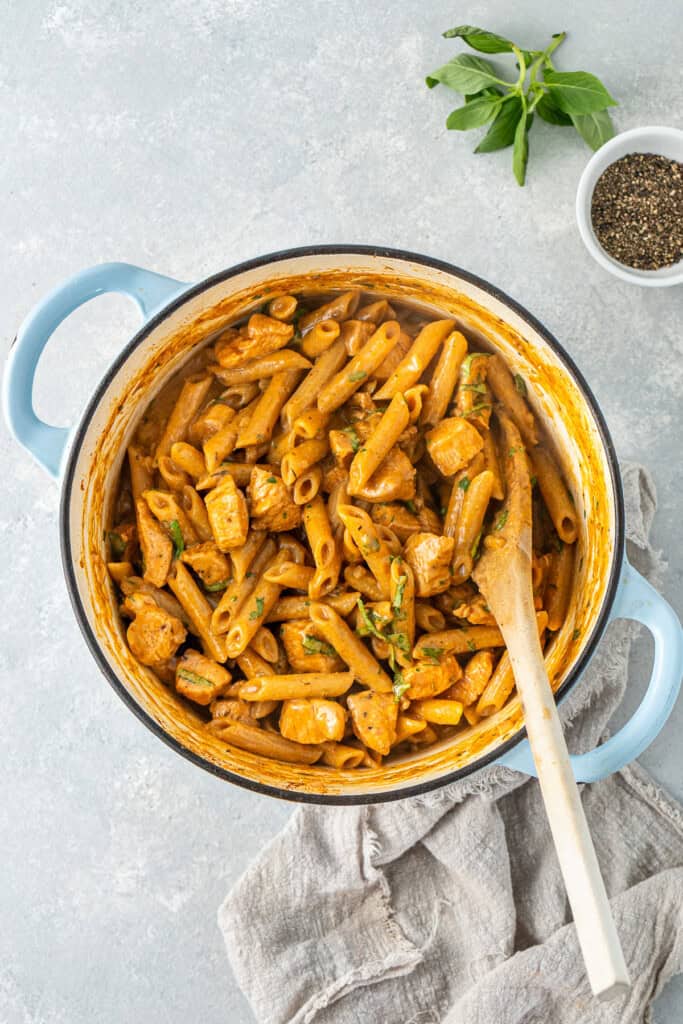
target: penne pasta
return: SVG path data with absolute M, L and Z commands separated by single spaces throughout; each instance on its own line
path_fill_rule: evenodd
M 173 444 L 185 440 L 191 423 L 195 417 L 206 398 L 213 379 L 211 375 L 197 374 L 189 377 L 184 381 L 181 391 L 171 413 L 155 451 L 154 462 L 157 466 L 159 458 L 164 455 L 170 455 Z
M 341 696 L 349 690 L 353 682 L 353 672 L 340 672 L 336 673 L 293 673 L 285 675 L 267 675 L 255 677 L 241 685 L 239 689 L 240 698 L 247 701 L 284 700 L 299 698 L 329 698 Z
M 467 341 L 459 331 L 455 330 L 449 333 L 443 342 L 441 353 L 429 385 L 429 391 L 427 397 L 423 403 L 420 419 L 422 424 L 426 427 L 435 425 L 443 419 L 453 396 L 460 368 L 467 351 Z
M 328 604 L 314 602 L 310 608 L 310 618 L 326 641 L 331 645 L 351 670 L 353 677 L 366 686 L 379 692 L 390 692 L 392 688 L 391 680 L 355 633 L 354 634 L 339 614 Z
M 538 446 L 531 451 L 530 457 L 534 473 L 541 493 L 551 519 L 561 541 L 567 544 L 571 544 L 577 539 L 578 529 L 576 512 L 568 490 L 553 460 L 546 450 Z
M 440 345 L 453 329 L 454 321 L 450 320 L 437 320 L 426 325 L 419 333 L 408 351 L 389 378 L 378 391 L 376 396 L 378 400 L 387 400 L 417 383 L 438 350 Z
M 379 327 L 366 343 L 344 368 L 323 386 L 317 397 L 317 405 L 319 410 L 324 413 L 333 411 L 345 403 L 361 386 L 386 357 L 398 340 L 400 333 L 400 325 L 395 321 L 387 321 Z

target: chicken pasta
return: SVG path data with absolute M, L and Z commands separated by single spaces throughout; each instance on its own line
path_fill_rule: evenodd
M 531 407 L 526 382 L 454 319 L 432 315 L 404 300 L 351 290 L 334 294 L 278 295 L 202 347 L 149 405 L 128 448 L 118 484 L 107 541 L 108 566 L 131 653 L 198 713 L 217 740 L 265 758 L 355 772 L 454 736 L 502 710 L 515 688 L 503 637 L 472 576 L 480 553 L 505 525 L 505 496 L 525 474 L 533 505 L 532 584 L 541 643 L 545 648 L 564 624 L 572 588 L 578 523 L 572 498 Z M 507 451 L 501 422 L 513 422 L 524 447 Z

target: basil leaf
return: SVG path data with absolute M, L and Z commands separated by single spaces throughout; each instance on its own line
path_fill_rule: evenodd
M 442 648 L 427 646 L 423 646 L 421 649 L 421 653 L 435 662 L 439 662 L 444 652 Z
M 361 381 L 367 377 L 367 373 L 361 370 L 356 372 L 352 373 L 347 376 L 347 380 L 354 383 Z
M 249 620 L 254 621 L 258 619 L 263 615 L 264 609 L 264 597 L 256 597 L 255 602 L 255 609 L 249 615 Z
M 495 532 L 502 530 L 506 523 L 509 515 L 509 512 L 506 508 L 500 515 L 493 528 Z
M 354 426 L 348 426 L 342 430 L 348 437 L 354 454 L 359 451 L 360 445 L 360 440 Z
M 184 679 L 196 685 L 204 687 L 213 687 L 214 685 L 208 678 L 184 668 L 179 668 L 177 673 L 179 677 Z
M 485 97 L 496 98 L 505 95 L 502 89 L 495 86 L 489 86 L 474 93 L 465 95 L 466 104 L 478 99 Z
M 515 374 L 513 378 L 514 382 L 515 390 L 524 397 L 528 396 L 527 395 L 527 388 L 526 383 L 523 377 L 519 374 Z
M 331 645 L 314 637 L 309 635 L 305 635 L 302 640 L 302 646 L 307 655 L 319 654 L 332 657 L 337 653 Z
M 126 541 L 120 534 L 114 531 L 112 531 L 107 534 L 109 540 L 111 552 L 114 559 L 118 561 L 122 560 L 126 546 Z
M 617 104 L 597 77 L 589 73 L 581 71 L 569 72 L 559 72 L 547 68 L 544 73 L 544 82 L 551 89 L 554 103 L 567 114 L 585 114 L 595 112 Z
M 208 592 L 217 592 L 226 589 L 229 584 L 233 580 L 229 578 L 217 582 L 212 584 L 204 584 L 204 589 Z
M 455 110 L 449 115 L 446 121 L 446 128 L 453 130 L 468 130 L 480 127 L 491 120 L 499 106 L 501 100 L 496 100 L 486 97 L 474 100 Z
M 486 153 L 505 148 L 513 144 L 517 124 L 522 115 L 522 102 L 520 96 L 512 96 L 503 103 L 498 113 L 486 134 L 474 151 L 476 153 Z
M 166 524 L 174 546 L 173 558 L 176 559 L 182 554 L 185 548 L 184 540 L 179 522 L 175 519 Z
M 402 607 L 404 591 L 408 578 L 406 575 L 400 575 L 397 581 L 396 590 L 392 602 L 392 609 L 395 611 L 400 611 Z
M 394 674 L 393 683 L 393 688 L 394 698 L 397 704 L 403 695 L 409 688 L 410 684 L 406 682 L 401 672 L 397 670 Z
M 475 26 L 463 25 L 447 30 L 442 34 L 444 38 L 462 38 L 471 48 L 483 53 L 503 53 L 512 52 L 512 43 L 503 37 Z
M 513 157 L 513 172 L 519 185 L 523 186 L 525 182 L 526 169 L 528 157 L 527 118 L 523 116 L 519 120 L 515 131 Z
M 460 480 L 458 484 L 458 488 L 465 492 L 469 488 L 470 484 L 470 479 L 466 476 Z
M 550 124 L 560 126 L 571 126 L 572 122 L 571 117 L 558 107 L 549 93 L 544 93 L 534 109 L 543 120 Z
M 605 109 L 587 114 L 571 114 L 571 120 L 578 133 L 593 150 L 597 150 L 614 135 L 614 127 L 609 112 Z
M 426 78 L 427 85 L 431 88 L 440 83 L 464 95 L 474 93 L 489 86 L 498 84 L 511 85 L 498 77 L 495 68 L 486 60 L 467 54 L 461 54 Z
M 386 637 L 380 631 L 375 624 L 372 616 L 372 612 L 366 608 L 362 598 L 358 596 L 357 605 L 362 622 L 367 634 L 376 636 L 380 640 L 386 641 Z

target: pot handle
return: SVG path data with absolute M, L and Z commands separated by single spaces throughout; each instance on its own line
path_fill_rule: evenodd
M 672 710 L 680 689 L 683 672 L 683 629 L 674 611 L 665 599 L 625 559 L 617 593 L 610 619 L 628 618 L 642 623 L 651 631 L 654 641 L 654 664 L 648 688 L 640 704 L 628 722 L 604 743 L 590 751 L 570 758 L 577 782 L 593 782 L 608 776 L 639 756 L 652 742 L 661 730 Z M 526 740 L 496 762 L 529 775 L 536 775 L 529 744 Z
M 98 265 L 80 272 L 65 281 L 41 300 L 24 321 L 12 345 L 5 372 L 2 399 L 5 418 L 11 432 L 16 439 L 52 477 L 59 478 L 71 429 L 49 425 L 38 418 L 33 407 L 33 386 L 36 369 L 43 351 L 54 330 L 74 311 L 87 301 L 100 295 L 112 292 L 127 295 L 135 301 L 145 321 L 156 310 L 189 286 L 184 283 L 123 262 L 112 262 Z

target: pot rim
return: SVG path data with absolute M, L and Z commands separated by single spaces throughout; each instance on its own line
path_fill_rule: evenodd
M 467 281 L 510 308 L 534 331 L 539 334 L 567 369 L 589 407 L 607 457 L 615 509 L 614 553 L 601 608 L 587 643 L 555 698 L 562 701 L 578 681 L 593 655 L 606 627 L 617 591 L 625 548 L 623 489 L 615 448 L 598 402 L 580 370 L 552 333 L 524 307 L 500 289 L 478 276 L 446 261 L 401 249 L 368 245 L 329 244 L 288 248 L 246 260 L 190 286 L 165 305 L 140 327 L 105 372 L 84 410 L 73 434 L 66 463 L 59 509 L 60 550 L 68 594 L 77 622 L 91 654 L 113 689 L 139 720 L 174 751 L 211 774 L 251 791 L 296 803 L 356 806 L 400 800 L 441 789 L 490 765 L 527 738 L 525 726 L 512 737 L 469 764 L 442 775 L 405 787 L 373 793 L 343 794 L 308 793 L 259 782 L 220 767 L 184 746 L 171 736 L 137 703 L 108 663 L 90 625 L 77 585 L 70 535 L 70 501 L 79 453 L 92 417 L 112 379 L 137 347 L 171 314 L 187 301 L 214 286 L 248 271 L 294 258 L 353 254 L 400 260 L 439 270 Z

